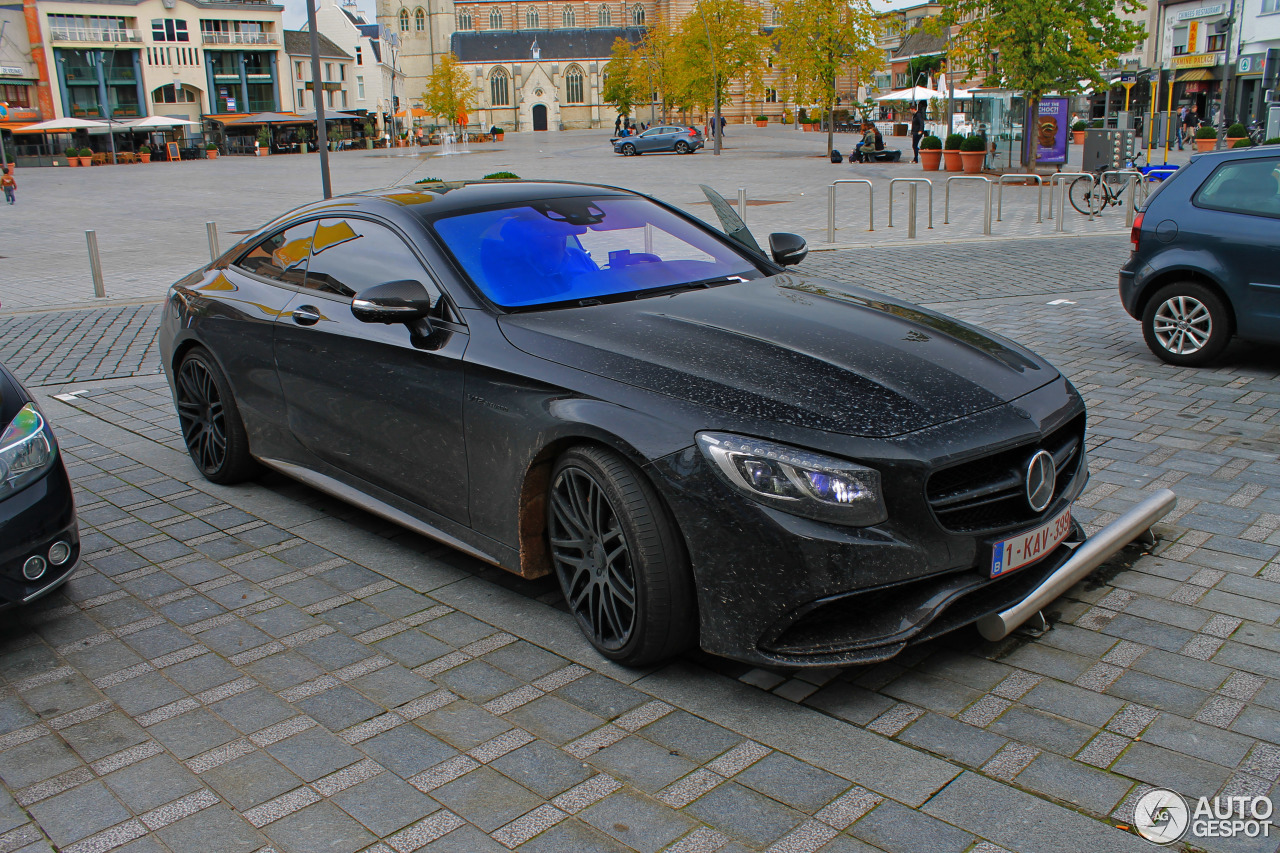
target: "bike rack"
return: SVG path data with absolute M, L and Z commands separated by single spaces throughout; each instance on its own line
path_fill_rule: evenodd
M 868 231 L 874 231 L 874 185 L 869 179 L 840 179 L 832 182 L 828 190 L 828 216 L 827 243 L 835 243 L 836 193 L 836 184 L 863 184 L 867 186 L 869 191 L 869 226 Z
M 1037 188 L 1037 224 L 1042 223 L 1042 209 L 1043 181 L 1040 175 L 1032 174 L 1002 174 L 997 179 L 997 211 L 996 222 L 1002 221 L 1002 207 L 1003 187 L 1006 182 L 1015 181 L 1034 181 Z
M 1064 185 L 1067 178 L 1074 180 L 1081 177 L 1088 178 L 1092 180 L 1096 179 L 1095 174 L 1083 172 L 1058 172 L 1051 177 L 1049 207 L 1049 217 L 1053 218 L 1052 209 L 1054 187 L 1061 187 L 1058 200 L 1058 219 L 1055 230 L 1059 232 L 1063 232 L 1066 197 L 1068 190 Z M 1093 221 L 1093 215 L 1091 210 L 1088 216 L 1089 221 Z
M 924 178 L 895 178 L 890 181 L 889 192 L 889 202 L 888 227 L 893 227 L 893 190 L 895 185 L 900 183 L 915 184 L 923 184 L 927 186 L 928 190 L 927 196 L 928 202 L 928 228 L 933 229 L 932 206 L 933 194 L 932 196 L 933 185 L 931 180 Z
M 1127 185 L 1127 198 L 1124 205 L 1126 210 L 1126 227 L 1132 227 L 1134 219 L 1134 209 L 1137 183 L 1145 178 L 1143 174 L 1135 169 L 1122 169 L 1106 170 L 1101 173 L 1099 180 L 1104 182 L 1108 175 L 1120 175 L 1125 177 Z
M 986 183 L 986 202 L 984 212 L 983 235 L 992 235 L 991 216 L 992 188 L 993 182 L 985 176 L 973 175 L 958 175 L 947 178 L 945 186 L 944 215 L 944 224 L 949 224 L 949 206 L 950 186 L 952 182 L 961 180 L 980 181 Z

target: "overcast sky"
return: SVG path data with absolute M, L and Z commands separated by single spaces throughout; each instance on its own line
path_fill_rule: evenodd
M 286 29 L 295 30 L 300 29 L 306 21 L 306 0 L 282 0 L 285 8 L 284 17 L 284 24 Z M 872 0 L 872 7 L 878 11 L 901 8 L 918 4 L 923 0 Z M 366 19 L 372 21 L 374 17 L 374 0 L 357 0 L 357 7 L 365 15 Z

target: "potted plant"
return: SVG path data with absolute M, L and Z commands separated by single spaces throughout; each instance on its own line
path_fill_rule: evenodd
M 79 167 L 79 149 L 75 147 L 70 147 L 65 150 L 64 155 L 67 161 L 67 165 L 70 167 Z
M 79 162 L 81 167 L 88 167 L 92 165 L 93 151 L 90 147 L 86 147 L 79 150 Z
M 944 169 L 949 172 L 957 172 L 963 170 L 963 163 L 960 154 L 965 137 L 957 132 L 947 136 L 943 147 Z
M 1253 144 L 1251 140 L 1247 138 L 1241 138 L 1235 140 L 1231 147 L 1234 148 L 1246 148 L 1253 147 Z
M 1083 120 L 1078 120 L 1071 126 L 1073 144 L 1079 145 L 1084 144 L 1087 126 Z
M 1237 147 L 1237 143 L 1242 140 L 1247 140 L 1248 133 L 1243 123 L 1235 122 L 1228 127 L 1226 131 L 1226 141 L 1229 147 L 1233 148 Z
M 986 142 L 981 136 L 970 136 L 963 139 L 960 148 L 960 154 L 964 172 L 968 174 L 978 174 L 982 172 L 986 150 Z
M 939 170 L 943 154 L 942 149 L 942 140 L 935 135 L 930 134 L 922 138 L 919 147 L 921 164 L 924 171 L 935 171 Z
M 1216 146 L 1217 136 L 1217 132 L 1215 128 L 1207 126 L 1203 126 L 1196 129 L 1195 134 L 1195 142 L 1197 151 L 1202 152 L 1212 151 Z
M 139 157 L 142 163 L 149 163 L 151 158 L 151 151 L 150 147 L 146 145 L 141 145 L 138 150 Z
M 265 125 L 259 128 L 257 135 L 258 148 L 257 152 L 259 156 L 265 156 L 270 154 L 271 135 L 269 128 Z
M 490 133 L 494 141 L 502 142 L 504 135 L 504 128 L 495 125 L 490 127 Z
M 804 132 L 808 132 L 812 131 L 812 125 L 810 124 L 806 109 L 807 108 L 800 108 L 798 113 L 797 122 L 801 127 Z
M 766 127 L 768 123 L 768 117 L 764 115 L 756 115 L 754 120 L 756 127 Z
M 213 142 L 208 142 L 205 147 L 206 151 L 206 157 L 209 159 L 217 159 L 219 152 L 217 143 Z M 259 150 L 269 151 L 269 148 Z
M 1088 127 L 1096 129 L 1104 127 L 1104 123 L 1103 119 L 1094 119 L 1089 122 Z

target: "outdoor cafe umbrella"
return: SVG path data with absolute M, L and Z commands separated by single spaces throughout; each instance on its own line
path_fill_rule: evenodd
M 17 133 L 70 133 L 77 130 L 86 130 L 104 128 L 108 127 L 107 122 L 73 118 L 61 118 L 33 124 L 13 130 Z M 46 134 L 45 143 L 49 142 Z
M 133 130 L 151 130 L 166 129 L 181 126 L 188 126 L 199 125 L 200 122 L 185 119 L 160 116 L 151 116 L 124 122 L 127 127 Z
M 876 101 L 909 101 L 914 103 L 918 101 L 945 97 L 942 93 L 925 86 L 914 86 L 910 88 L 893 91 L 875 98 Z
M 325 116 L 326 122 L 338 120 L 357 120 L 362 117 L 354 114 L 341 112 L 332 112 L 326 111 Z M 307 113 L 299 114 L 297 118 L 303 121 L 314 122 L 318 120 L 318 114 L 314 111 Z

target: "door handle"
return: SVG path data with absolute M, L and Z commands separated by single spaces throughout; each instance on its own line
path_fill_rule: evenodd
M 307 305 L 303 305 L 298 308 L 292 313 L 292 318 L 297 325 L 307 326 L 315 325 L 321 319 L 321 315 L 318 309 L 313 306 Z

